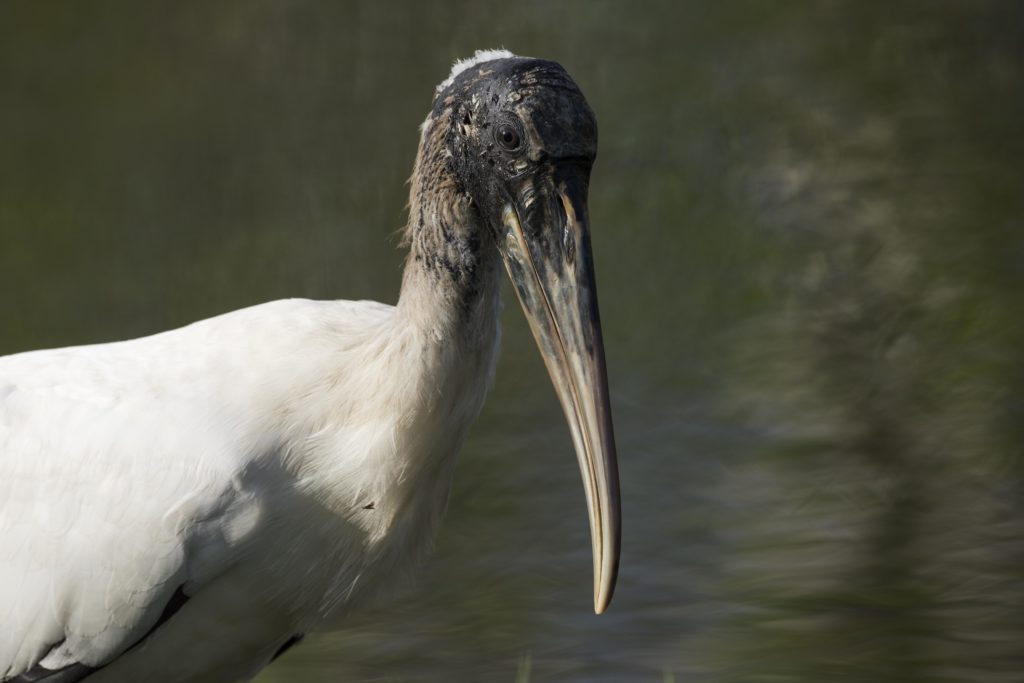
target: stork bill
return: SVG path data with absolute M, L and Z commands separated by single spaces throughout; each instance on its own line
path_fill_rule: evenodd
M 388 591 L 430 544 L 450 489 L 454 461 L 489 389 L 497 357 L 503 271 L 510 277 L 565 413 L 582 476 L 593 544 L 595 612 L 606 610 L 616 583 L 620 537 L 618 475 L 590 239 L 587 192 L 598 140 L 595 117 L 571 76 L 553 62 L 488 50 L 458 63 L 438 89 L 423 127 L 410 188 L 407 257 L 399 303 L 287 300 L 254 306 L 132 341 L 22 353 L 0 358 L 0 683 L 228 682 L 249 680 L 311 631 L 331 629 L 367 599 Z

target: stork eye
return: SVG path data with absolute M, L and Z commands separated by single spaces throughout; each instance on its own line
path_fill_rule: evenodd
M 511 152 L 516 151 L 521 147 L 521 138 L 519 133 L 514 126 L 508 123 L 503 123 L 496 127 L 495 137 L 500 146 L 506 150 Z

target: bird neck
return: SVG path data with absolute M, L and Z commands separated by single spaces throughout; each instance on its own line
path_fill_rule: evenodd
M 488 251 L 476 255 L 472 264 L 451 260 L 454 254 L 420 253 L 414 249 L 407 259 L 397 310 L 399 318 L 422 334 L 424 338 L 468 351 L 486 346 L 499 332 L 501 278 L 500 265 L 496 249 L 492 246 Z
M 406 529 L 408 538 L 432 537 L 422 526 L 435 524 L 448 494 L 454 461 L 471 424 L 478 416 L 494 375 L 500 339 L 501 265 L 497 247 L 467 197 L 444 167 L 429 167 L 444 157 L 422 144 L 411 183 L 410 214 L 406 237 L 409 248 L 394 323 L 399 327 L 392 338 L 403 362 L 410 403 L 402 407 L 403 427 L 396 439 L 403 485 L 391 491 L 391 500 L 406 501 L 395 505 L 408 512 L 394 523 Z
M 409 247 L 398 306 L 400 317 L 430 337 L 467 350 L 481 346 L 488 347 L 497 335 L 500 310 L 501 263 L 493 235 L 482 222 L 479 213 L 455 176 L 444 147 L 444 127 L 429 119 L 423 130 L 413 175 L 410 181 L 409 219 L 404 238 Z

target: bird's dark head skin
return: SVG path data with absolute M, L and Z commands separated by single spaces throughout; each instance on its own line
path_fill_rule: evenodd
M 478 293 L 482 254 L 501 234 L 501 210 L 509 198 L 517 198 L 527 211 L 559 210 L 557 206 L 536 203 L 537 190 L 561 181 L 574 185 L 585 207 L 590 171 L 597 152 L 597 121 L 579 88 L 562 66 L 552 61 L 512 56 L 485 61 L 467 68 L 438 87 L 424 129 L 412 181 L 407 239 L 413 247 L 409 257 L 421 261 L 441 278 L 450 280 L 464 304 Z
M 432 114 L 436 117 L 448 117 L 447 147 L 453 161 L 455 175 L 477 204 L 484 219 L 501 214 L 495 207 L 538 179 L 552 181 L 563 164 L 572 167 L 579 180 L 586 184 L 597 152 L 597 128 L 595 116 L 577 85 L 559 64 L 543 59 L 507 58 L 483 62 L 460 73 L 436 97 Z
M 617 576 L 620 534 L 618 477 L 596 287 L 591 254 L 587 201 L 590 173 L 597 151 L 597 120 L 577 85 L 561 65 L 545 60 L 509 56 L 472 63 L 438 87 L 431 113 L 424 125 L 410 199 L 411 256 L 448 283 L 465 306 L 476 296 L 482 269 L 496 250 L 500 255 L 528 319 L 568 421 L 583 478 L 593 541 L 596 612 L 603 612 L 611 598 Z

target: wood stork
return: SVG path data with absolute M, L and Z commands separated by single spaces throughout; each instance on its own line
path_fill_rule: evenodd
M 604 611 L 613 593 L 619 554 L 618 478 L 585 200 L 596 147 L 596 120 L 578 87 L 560 64 L 484 50 L 457 64 L 438 89 L 422 132 L 410 189 L 407 257 L 399 303 L 287 300 L 259 305 L 134 341 L 24 353 L 0 358 L 0 680 L 7 682 L 247 681 L 305 633 L 330 627 L 361 601 L 386 589 L 430 544 L 449 491 L 455 458 L 492 380 L 498 347 L 502 261 L 516 289 L 567 417 L 583 478 L 592 535 L 596 612 Z

